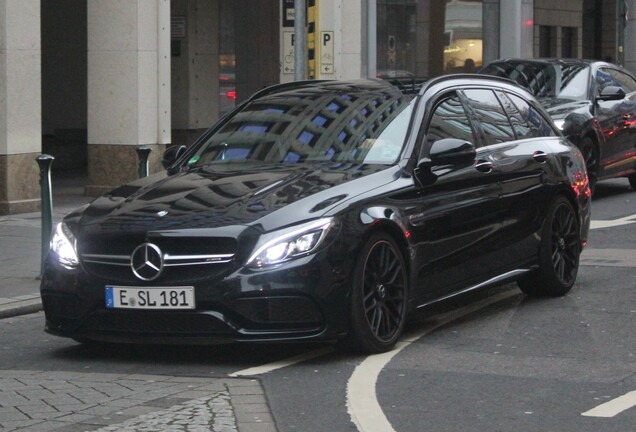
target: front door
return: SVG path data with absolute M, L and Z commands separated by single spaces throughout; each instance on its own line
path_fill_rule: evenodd
M 500 229 L 495 203 L 499 196 L 500 190 L 491 162 L 490 150 L 478 147 L 475 161 L 458 164 L 433 167 L 432 172 L 437 178 L 432 184 L 423 186 L 412 200 L 413 205 L 409 210 L 408 218 L 417 240 L 414 274 L 418 295 L 418 303 L 422 304 L 444 297 L 473 284 L 480 282 L 492 269 L 489 257 L 493 245 L 489 241 Z M 435 141 L 446 138 L 454 138 L 476 143 L 476 134 L 458 94 L 453 92 L 437 103 L 426 129 L 425 139 L 421 144 L 421 157 L 427 157 L 431 146 Z

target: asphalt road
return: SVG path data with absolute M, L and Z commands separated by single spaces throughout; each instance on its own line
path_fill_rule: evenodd
M 636 227 L 636 192 L 629 190 L 625 180 L 599 183 L 593 204 L 593 227 L 575 288 L 566 297 L 555 299 L 527 299 L 513 284 L 466 297 L 426 311 L 411 322 L 401 344 L 390 354 L 368 357 L 340 352 L 327 345 L 236 345 L 208 347 L 89 347 L 42 333 L 42 313 L 0 320 L 0 369 L 15 371 L 38 370 L 91 373 L 131 373 L 195 377 L 256 378 L 262 385 L 278 431 L 396 431 L 400 432 L 443 431 L 633 431 L 636 424 Z

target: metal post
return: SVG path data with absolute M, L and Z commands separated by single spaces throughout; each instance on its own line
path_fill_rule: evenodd
M 301 81 L 306 79 L 307 75 L 307 59 L 308 55 L 307 50 L 306 10 L 306 0 L 294 0 L 294 50 L 295 54 L 294 77 L 294 81 Z
M 377 24 L 377 0 L 368 0 L 367 23 L 367 78 L 375 78 L 377 73 Z
M 617 27 L 617 58 L 616 63 L 622 66 L 626 65 L 625 64 L 625 31 L 628 20 L 628 8 L 625 0 L 619 0 L 617 3 L 618 26 Z
M 42 277 L 44 268 L 44 260 L 49 249 L 52 229 L 52 203 L 51 180 L 50 173 L 54 157 L 47 154 L 41 154 L 36 159 L 40 169 L 41 204 L 41 267 L 39 279 Z
M 138 174 L 139 178 L 142 178 L 148 176 L 148 161 L 149 153 L 151 152 L 151 148 L 146 146 L 138 146 L 136 150 L 138 157 Z

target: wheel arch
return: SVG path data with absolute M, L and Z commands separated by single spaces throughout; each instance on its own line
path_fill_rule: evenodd
M 385 352 L 391 349 L 399 339 L 408 316 L 412 309 L 412 285 L 409 271 L 410 267 L 408 251 L 408 242 L 398 222 L 389 218 L 379 218 L 365 224 L 360 240 L 355 247 L 350 249 L 355 255 L 355 269 L 351 274 L 352 280 L 350 294 L 350 325 L 347 333 L 340 342 L 343 346 L 358 352 L 371 353 Z M 395 273 L 387 273 L 388 266 L 394 268 L 395 259 L 390 257 L 398 255 L 403 265 L 400 276 Z M 390 247 L 391 252 L 378 261 L 378 248 Z M 369 265 L 369 258 L 373 256 L 373 264 Z M 396 276 L 402 279 L 394 284 Z M 370 277 L 366 278 L 368 268 Z M 396 275 L 387 279 L 390 274 Z M 379 272 L 374 271 L 379 268 Z
M 361 250 L 371 236 L 377 233 L 384 233 L 388 235 L 395 241 L 404 260 L 404 264 L 406 268 L 409 300 L 411 300 L 414 294 L 412 280 L 412 267 L 410 257 L 411 244 L 408 240 L 411 234 L 409 230 L 405 227 L 393 215 L 395 214 L 390 212 L 382 212 L 386 214 L 392 214 L 388 217 L 377 217 L 364 222 L 367 226 L 361 240 L 356 247 L 357 251 Z
M 582 229 L 585 225 L 589 223 L 589 213 L 582 208 L 581 203 L 581 199 L 573 187 L 567 187 L 566 185 L 562 185 L 562 187 L 558 188 L 553 195 L 552 200 L 556 200 L 559 195 L 565 197 L 572 207 L 576 215 L 579 222 L 579 228 L 581 231 L 582 236 L 581 241 L 585 243 L 587 242 L 587 229 Z

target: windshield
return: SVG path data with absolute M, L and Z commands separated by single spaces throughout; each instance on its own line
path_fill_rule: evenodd
M 515 62 L 513 63 L 495 63 L 487 66 L 481 73 L 509 78 L 528 90 L 537 98 L 552 97 L 559 97 L 579 99 L 587 98 L 590 69 L 588 65 L 577 63 L 521 63 Z
M 231 118 L 190 157 L 187 165 L 195 167 L 211 164 L 240 163 L 270 163 L 293 164 L 334 161 L 345 163 L 394 164 L 400 154 L 407 133 L 412 109 L 411 104 L 412 97 L 402 95 L 396 91 L 381 92 L 376 87 L 374 92 L 342 92 L 326 91 L 316 88 L 308 88 L 301 91 L 274 94 L 262 97 L 248 104 Z

